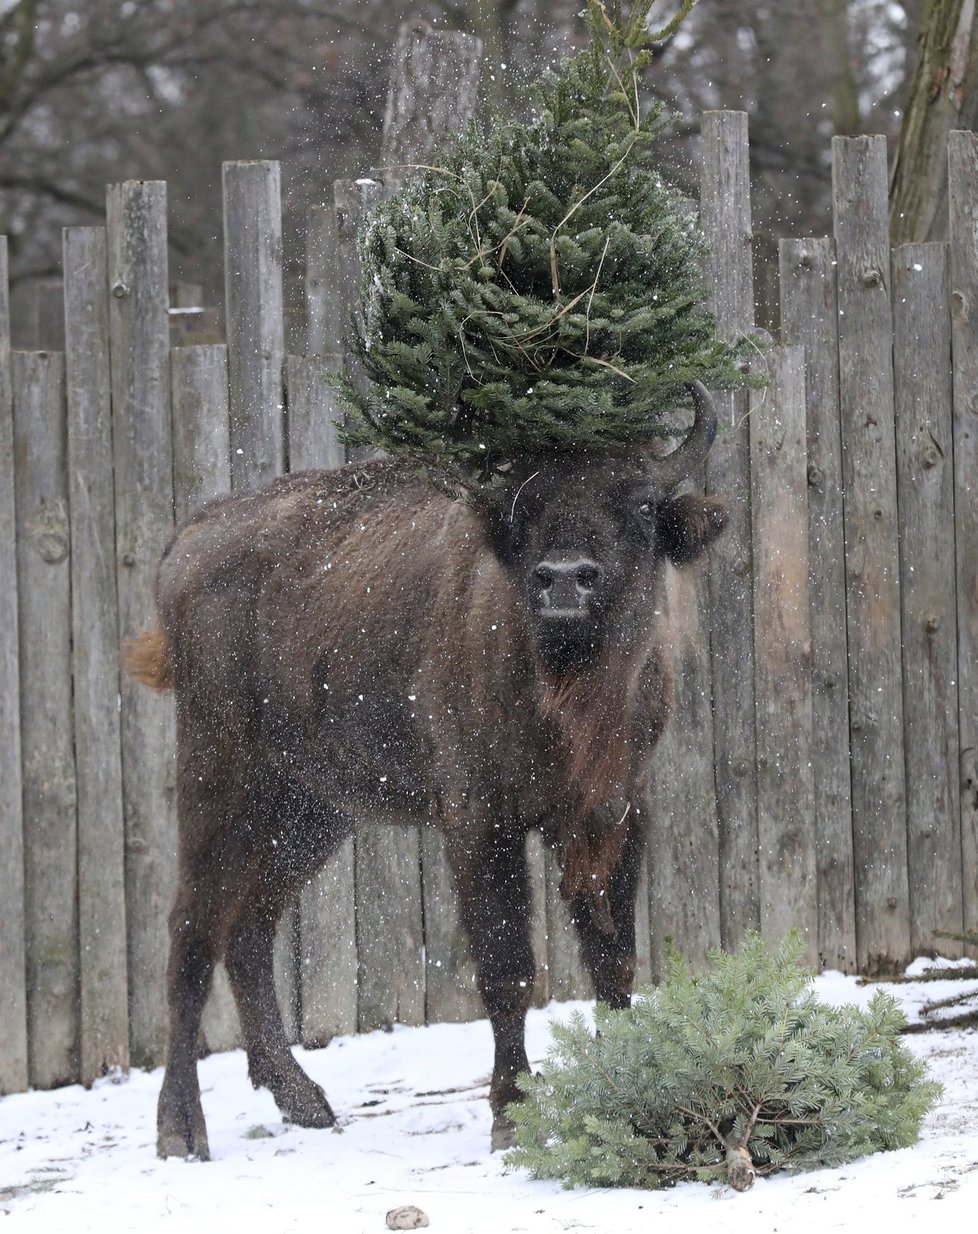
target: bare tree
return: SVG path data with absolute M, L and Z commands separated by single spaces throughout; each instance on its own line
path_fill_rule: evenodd
M 215 299 L 221 285 L 220 164 L 223 159 L 274 158 L 283 161 L 287 261 L 298 261 L 301 223 L 308 205 L 329 198 L 332 179 L 359 173 L 377 162 L 390 52 L 401 20 L 421 20 L 481 35 L 487 46 L 484 93 L 495 110 L 525 108 L 527 82 L 581 38 L 580 0 L 278 0 L 19 0 L 0 0 L 0 231 L 10 233 L 14 279 L 55 273 L 60 265 L 60 227 L 102 218 L 105 182 L 130 177 L 167 179 L 169 186 L 172 276 L 202 284 Z M 656 57 L 648 85 L 676 117 L 659 150 L 667 175 L 696 194 L 695 148 L 701 111 L 718 107 L 745 108 L 751 116 L 755 227 L 763 250 L 779 235 L 826 231 L 830 196 L 830 138 L 835 132 L 896 131 L 906 78 L 911 19 L 926 0 L 701 0 L 678 34 Z
M 309 0 L 92 0 L 83 5 L 68 0 L 0 0 L 0 229 L 10 234 L 13 279 L 54 272 L 59 264 L 60 226 L 101 218 L 106 181 L 130 177 L 167 179 L 171 185 L 171 235 L 176 261 L 217 251 L 208 273 L 211 282 L 219 279 L 220 245 L 214 233 L 222 158 L 280 157 L 313 127 L 308 115 L 328 90 L 331 105 L 319 111 L 335 121 L 317 134 L 316 161 L 336 166 L 331 175 L 344 174 L 343 152 L 377 131 L 380 90 L 368 92 L 378 75 L 363 71 L 373 47 L 389 43 L 391 21 L 380 0 L 343 1 L 328 7 Z
M 910 87 L 891 179 L 891 233 L 894 244 L 944 238 L 947 226 L 947 183 L 946 138 L 952 128 L 974 129 L 978 121 L 978 28 L 975 0 L 927 0 L 920 29 L 919 57 Z
M 527 77 L 562 49 L 577 20 L 578 0 L 412 0 L 392 5 L 386 0 L 112 0 L 0 0 L 0 232 L 11 236 L 11 272 L 15 282 L 58 273 L 62 226 L 100 220 L 106 182 L 126 178 L 161 178 L 169 183 L 172 276 L 203 284 L 213 297 L 221 287 L 220 164 L 224 159 L 273 158 L 283 161 L 286 236 L 296 236 L 307 205 L 329 197 L 334 178 L 357 174 L 376 161 L 391 49 L 401 20 L 422 19 L 484 35 L 491 43 L 487 81 L 495 101 L 515 99 Z M 296 257 L 301 245 L 287 243 L 287 259 Z

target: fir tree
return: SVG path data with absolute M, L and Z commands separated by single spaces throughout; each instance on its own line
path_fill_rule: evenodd
M 620 451 L 668 432 L 670 411 L 688 400 L 687 385 L 696 378 L 716 389 L 744 384 L 734 350 L 717 339 L 714 321 L 702 307 L 702 240 L 692 213 L 650 163 L 650 146 L 663 121 L 659 104 L 643 109 L 639 82 L 654 44 L 672 33 L 695 0 L 688 0 L 664 30 L 648 32 L 649 12 L 657 0 L 635 0 L 625 15 L 621 1 L 588 0 L 590 40 L 585 51 L 536 84 L 536 115 L 527 123 L 472 125 L 448 144 L 431 168 L 374 211 L 362 241 L 362 295 L 356 347 L 369 383 L 365 391 L 339 378 L 358 425 L 349 438 L 432 467 L 455 483 L 478 487 L 516 457 L 551 451 Z
M 879 991 L 866 1012 L 853 1006 L 834 1008 L 818 1002 L 800 965 L 801 937 L 792 933 L 774 955 L 753 935 L 737 956 L 714 952 L 710 971 L 694 977 L 680 958 L 672 957 L 667 981 L 642 993 L 629 1011 L 596 1008 L 596 1034 L 578 1013 L 567 1026 L 553 1025 L 553 1045 L 539 1075 L 521 1080 L 526 1100 L 510 1107 L 517 1139 L 506 1160 L 541 1178 L 561 1178 L 569 1185 L 621 1185 L 654 1188 L 687 1179 L 726 1179 L 740 1191 L 750 1186 L 755 1174 L 839 1164 L 878 1150 L 904 1147 L 917 1141 L 922 1118 L 936 1101 L 941 1088 L 924 1079 L 924 1069 L 897 1037 L 903 1020 L 895 1000 Z

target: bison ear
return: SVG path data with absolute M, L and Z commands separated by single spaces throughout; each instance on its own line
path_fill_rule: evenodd
M 660 542 L 665 552 L 674 565 L 682 566 L 698 558 L 718 537 L 726 525 L 728 513 L 725 503 L 718 499 L 684 495 L 663 501 L 658 507 L 656 524 Z

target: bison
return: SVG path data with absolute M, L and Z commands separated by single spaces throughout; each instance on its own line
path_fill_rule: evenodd
M 644 840 L 649 759 L 672 707 L 673 677 L 662 644 L 660 610 L 666 560 L 680 567 L 700 555 L 725 526 L 724 503 L 674 491 L 704 460 L 717 428 L 709 393 L 693 385 L 694 422 L 679 447 L 660 458 L 645 448 L 624 456 L 553 455 L 515 464 L 485 498 L 454 500 L 402 463 L 382 459 L 284 476 L 256 491 L 215 499 L 178 530 L 162 557 L 156 582 L 160 628 L 136 639 L 128 667 L 144 684 L 175 690 L 177 724 L 178 884 L 170 921 L 168 1058 L 157 1112 L 159 1155 L 209 1157 L 196 1068 L 199 1025 L 215 962 L 224 959 L 238 1009 L 252 1082 L 269 1087 L 285 1119 L 306 1127 L 330 1127 L 336 1118 L 322 1090 L 301 1069 L 290 1051 L 273 988 L 273 935 L 284 906 L 361 823 L 422 824 L 441 828 L 496 1047 L 490 1092 L 493 1148 L 509 1142 L 508 1104 L 520 1098 L 516 1077 L 528 1067 L 523 1030 L 534 978 L 524 840 L 539 827 L 559 859 L 562 881 L 597 997 L 616 1009 L 629 1005 L 634 970 L 636 881 Z

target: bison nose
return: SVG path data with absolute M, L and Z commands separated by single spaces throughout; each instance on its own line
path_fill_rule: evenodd
M 539 590 L 543 612 L 583 612 L 601 582 L 603 573 L 600 566 L 591 559 L 578 556 L 549 557 L 540 562 L 533 571 L 533 576 Z

